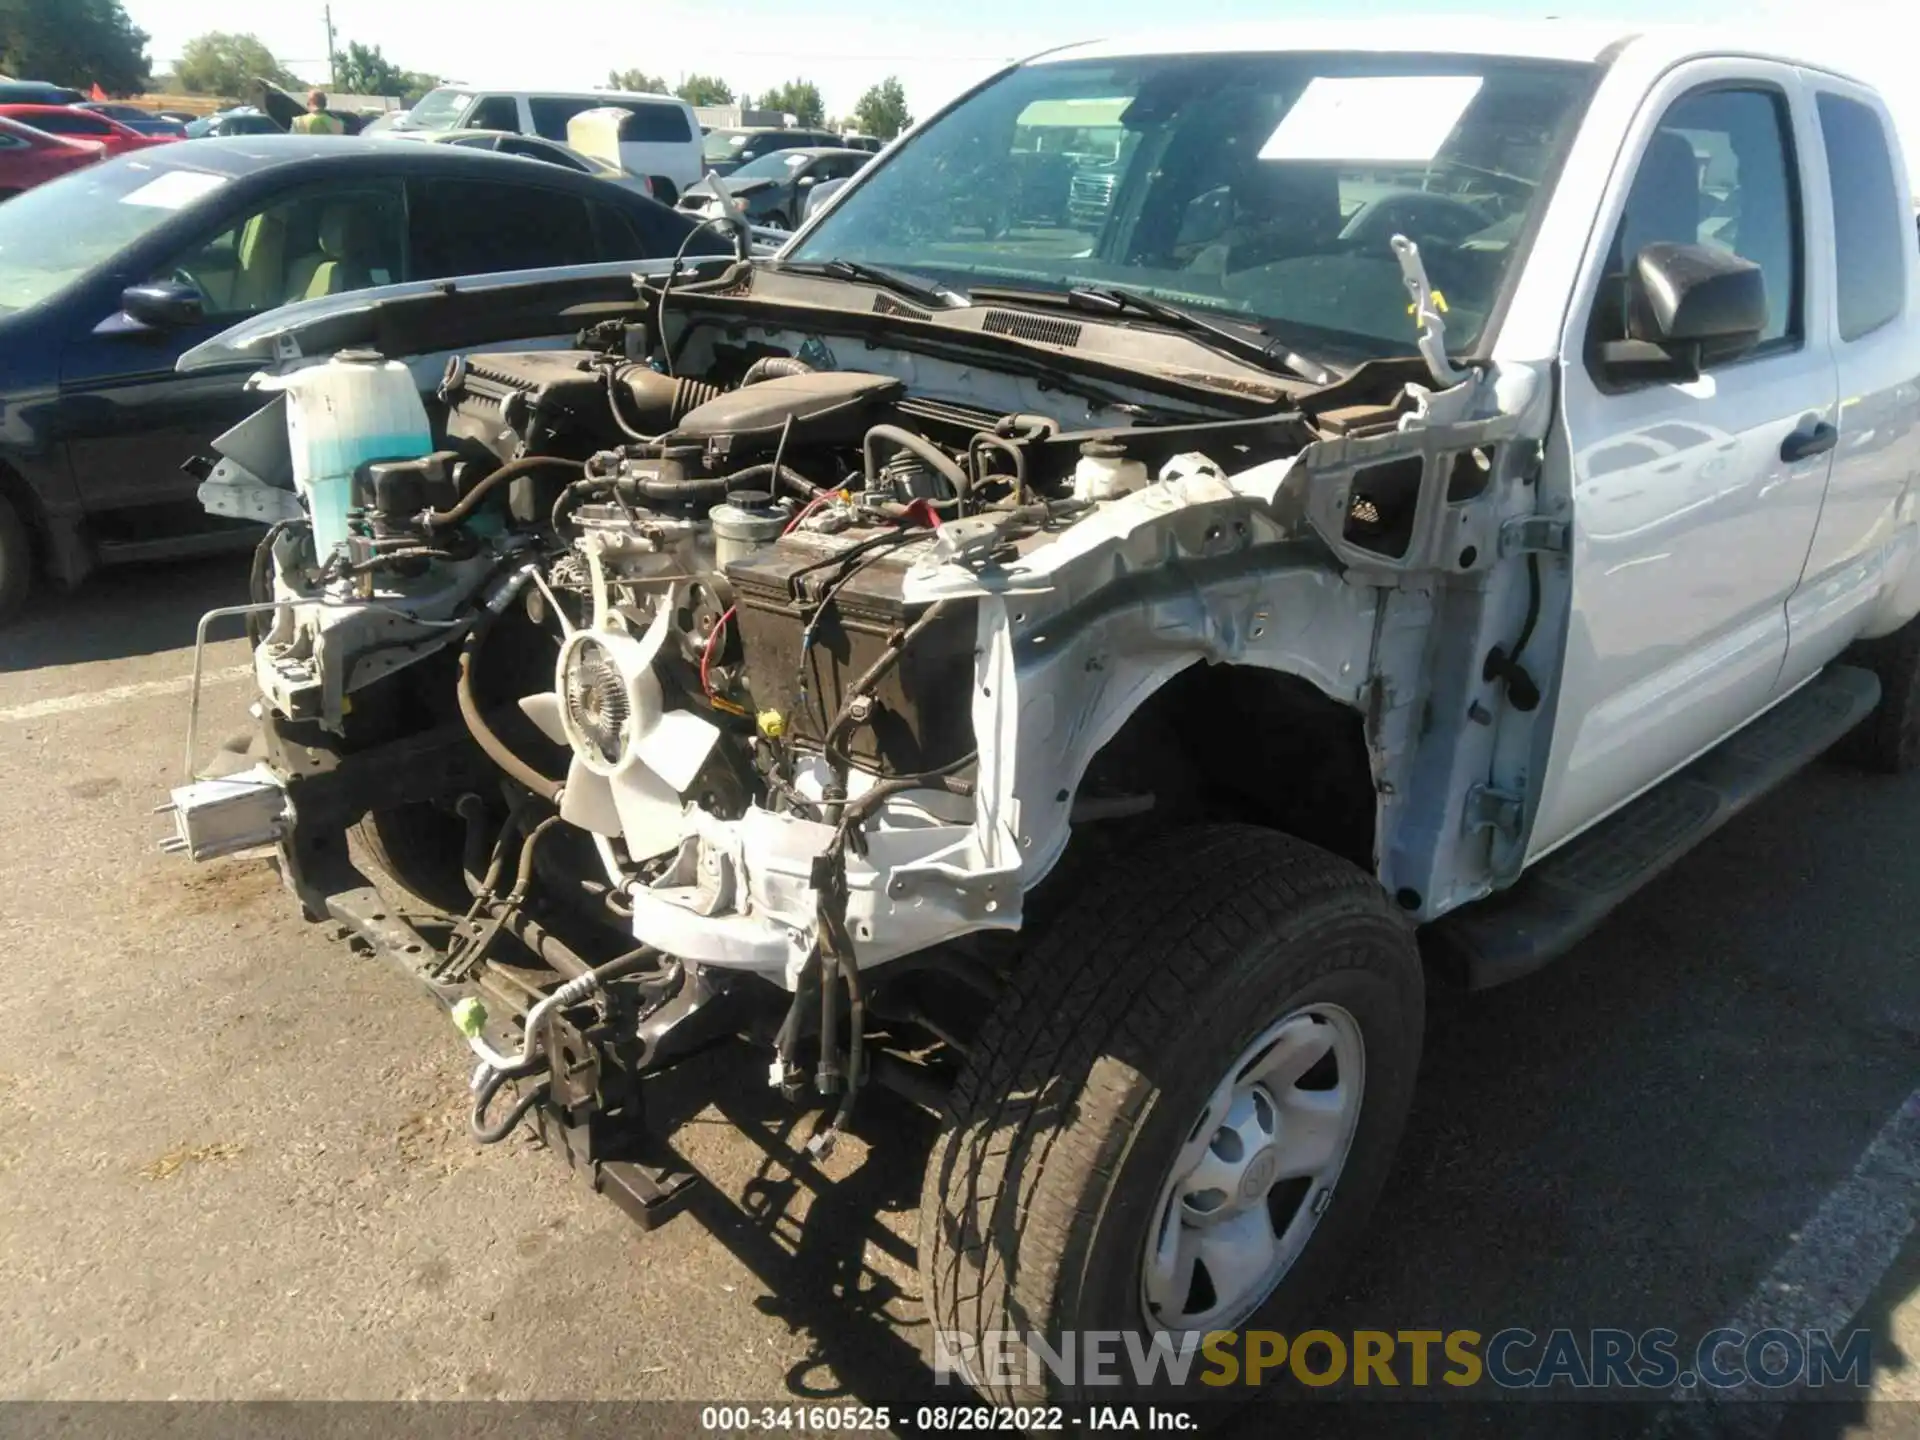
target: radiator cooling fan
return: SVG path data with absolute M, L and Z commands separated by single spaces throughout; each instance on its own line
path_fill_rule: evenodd
M 561 818 L 594 833 L 623 838 L 634 860 L 661 855 L 679 844 L 684 830 L 681 795 L 691 787 L 719 737 L 718 728 L 692 712 L 666 710 L 653 663 L 666 642 L 670 613 L 664 604 L 642 637 L 609 628 L 575 630 L 566 637 L 557 662 L 555 690 L 522 698 L 520 708 L 548 737 L 571 748 L 573 755 L 561 798 Z

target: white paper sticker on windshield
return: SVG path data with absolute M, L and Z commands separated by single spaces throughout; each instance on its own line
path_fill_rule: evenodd
M 1474 76 L 1315 77 L 1258 153 L 1261 159 L 1303 161 L 1422 162 L 1432 161 L 1481 87 L 1482 78 Z
M 177 210 L 227 184 L 227 176 L 187 170 L 168 170 L 122 197 L 119 203 L 171 210 Z

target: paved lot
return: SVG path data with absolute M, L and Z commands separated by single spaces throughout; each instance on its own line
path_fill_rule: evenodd
M 192 622 L 203 607 L 240 598 L 241 566 L 225 563 L 115 574 L 0 638 L 0 905 L 7 1043 L 0 1053 L 0 1395 L 15 1397 L 473 1397 L 902 1398 L 924 1345 L 912 1235 L 924 1121 L 878 1096 L 856 1128 L 889 1147 L 845 1146 L 822 1173 L 794 1156 L 809 1127 L 759 1090 L 753 1058 L 711 1055 L 673 1080 L 664 1108 L 683 1119 L 673 1143 L 710 1181 L 692 1212 L 648 1237 L 524 1142 L 480 1151 L 464 1135 L 462 1051 L 436 1007 L 393 971 L 300 924 L 264 866 L 187 867 L 154 850 L 164 821 L 148 813 L 179 770 Z M 1691 859 L 1556 970 L 1498 993 L 1436 1005 L 1420 1102 L 1375 1237 L 1328 1321 L 1335 1328 L 1667 1327 L 1694 1334 L 1742 1309 L 1920 1081 L 1920 776 L 1890 784 L 1823 764 Z M 1862 1320 L 1877 1331 L 1876 1385 L 1915 1403 L 1855 1418 L 1877 1435 L 1909 1432 L 1920 1405 L 1920 1244 L 1893 1225 L 1896 1260 L 1872 1282 Z M 243 726 L 245 689 L 229 678 L 210 691 L 211 735 Z M 1848 1421 L 1831 1413 L 1788 1421 L 1789 1434 L 1835 1434 Z M 231 637 L 209 656 L 216 669 L 244 659 Z

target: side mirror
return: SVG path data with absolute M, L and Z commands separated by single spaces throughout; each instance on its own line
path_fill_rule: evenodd
M 796 182 L 797 186 L 802 187 L 813 187 L 817 182 L 817 177 L 810 175 L 805 175 L 798 178 Z
M 1766 323 L 1768 307 L 1763 271 L 1755 263 L 1709 246 L 1657 241 L 1640 249 L 1625 280 L 1626 338 L 1605 343 L 1600 360 L 1609 373 L 1623 379 L 1697 379 L 1704 365 L 1736 358 L 1756 346 Z
M 184 327 L 201 323 L 205 317 L 202 296 L 195 287 L 176 281 L 156 281 L 128 287 L 121 295 L 121 308 L 128 317 L 146 327 L 160 329 Z

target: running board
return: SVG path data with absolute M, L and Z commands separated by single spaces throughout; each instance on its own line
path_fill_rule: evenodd
M 1748 806 L 1781 784 L 1851 731 L 1876 706 L 1881 692 L 1877 676 L 1863 669 L 1836 665 L 1666 780 L 1528 869 L 1510 889 L 1449 914 L 1428 928 L 1423 939 L 1444 958 L 1463 966 L 1469 989 L 1483 989 L 1521 977 L 1557 958 L 1591 933 L 1609 913 Z

